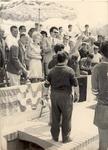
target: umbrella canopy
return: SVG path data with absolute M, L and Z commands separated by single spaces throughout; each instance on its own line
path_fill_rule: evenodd
M 6 6 L 5 7 L 5 8 L 1 10 L 0 17 L 7 20 L 8 19 L 20 21 L 25 21 L 29 20 L 34 21 L 45 21 L 46 19 L 53 18 L 60 18 L 74 20 L 77 16 L 75 10 L 61 5 L 54 2 L 48 2 L 33 0 L 20 0 L 22 1 L 18 1 L 10 3 Z

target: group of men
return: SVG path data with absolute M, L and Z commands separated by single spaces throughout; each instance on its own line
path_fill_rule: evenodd
M 73 27 L 70 23 L 68 26 L 68 30 L 66 31 L 65 32 L 62 26 L 58 28 L 54 26 L 50 28 L 49 33 L 43 30 L 42 29 L 42 25 L 37 23 L 36 22 L 33 28 L 29 29 L 28 34 L 27 31 L 26 26 L 23 25 L 18 28 L 17 26 L 11 26 L 10 29 L 10 35 L 7 35 L 7 37 L 4 37 L 4 30 L 0 29 L 0 44 L 1 62 L 1 76 L 6 78 L 6 80 L 10 79 L 9 80 L 10 85 L 19 85 L 20 83 L 21 77 L 27 79 L 29 76 L 29 61 L 28 54 L 29 44 L 33 41 L 32 36 L 34 32 L 39 32 L 41 35 L 41 41 L 39 42 L 39 46 L 41 50 L 41 54 L 40 55 L 42 56 L 41 63 L 42 61 L 42 66 L 43 78 L 47 76 L 50 69 L 49 64 L 52 60 L 54 55 L 56 54 L 54 50 L 54 46 L 57 44 L 63 44 L 64 46 L 64 51 L 68 52 L 70 59 L 70 67 L 74 69 L 76 76 L 80 75 L 81 74 L 91 74 L 92 64 L 92 63 L 96 64 L 100 62 L 99 50 L 100 46 L 103 41 L 103 37 L 99 34 L 98 37 L 97 41 L 92 38 L 91 33 L 89 30 L 89 25 L 85 25 L 85 30 L 78 34 L 74 34 L 73 31 Z M 5 76 L 2 76 L 2 67 L 3 69 L 5 65 L 5 70 L 4 72 Z M 4 78 L 1 78 L 2 82 L 5 80 Z

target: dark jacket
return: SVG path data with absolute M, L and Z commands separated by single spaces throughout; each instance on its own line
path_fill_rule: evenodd
M 79 68 L 79 64 L 77 60 L 77 57 L 73 56 L 69 57 L 69 59 L 67 65 L 67 66 L 71 67 L 74 71 L 75 72 L 75 76 L 79 76 L 80 74 Z M 49 61 L 48 68 L 51 69 L 55 66 L 56 66 L 58 62 L 57 61 L 57 55 L 54 55 L 54 56 L 50 62 Z
M 45 87 L 49 86 L 50 83 L 51 87 L 51 91 L 59 91 L 68 92 L 70 94 L 72 91 L 72 86 L 77 86 L 78 84 L 78 82 L 75 76 L 74 70 L 66 65 L 62 64 L 57 64 L 56 66 L 52 68 L 47 77 L 48 84 L 46 81 Z
M 52 69 L 56 64 L 57 66 L 57 55 L 54 55 L 52 59 L 49 63 L 48 65 L 48 69 Z
M 7 65 L 7 71 L 11 73 L 20 75 L 22 73 L 20 72 L 25 72 L 24 61 L 24 52 L 22 48 L 18 47 L 13 45 L 13 46 L 10 47 L 9 57 L 9 61 Z
M 3 55 L 1 56 L 0 57 L 2 57 L 3 66 L 6 62 L 7 62 L 9 49 L 8 48 L 8 47 L 4 39 L 0 39 L 0 52 L 1 54 L 0 55 Z M 1 58 L 0 61 L 1 63 Z M 1 64 L 0 63 L 0 65 L 1 65 Z

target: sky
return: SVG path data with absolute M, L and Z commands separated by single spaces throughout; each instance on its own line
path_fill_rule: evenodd
M 97 26 L 97 25 L 100 26 L 104 24 L 108 24 L 108 1 L 103 0 L 105 1 L 99 0 L 97 1 L 93 0 L 95 1 L 91 0 L 87 1 L 88 0 L 83 1 L 79 1 L 79 0 L 74 1 L 68 0 L 66 3 L 66 1 L 62 3 L 63 5 L 75 8 L 75 9 L 77 12 L 78 17 L 78 21 L 82 23 L 80 24 L 87 23 L 94 26 L 94 25 Z

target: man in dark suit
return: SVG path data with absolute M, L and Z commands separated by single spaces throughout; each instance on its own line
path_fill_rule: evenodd
M 26 47 L 29 41 L 28 36 L 27 38 L 26 33 L 25 35 L 24 33 L 20 35 L 20 38 L 18 42 L 20 54 L 21 54 L 20 59 L 21 57 L 21 62 L 24 67 L 24 68 L 28 70 L 29 58 L 28 60 L 27 53 L 27 47 Z M 24 81 L 26 81 L 27 77 L 26 79 L 27 76 L 23 71 L 21 75 L 21 80 Z
M 16 26 L 12 26 L 11 28 L 11 32 L 14 39 L 12 44 L 11 42 L 9 54 L 9 61 L 7 67 L 9 77 L 10 81 L 10 85 L 12 86 L 16 85 L 20 85 L 20 77 L 22 73 L 24 73 L 26 77 L 27 75 L 27 71 L 23 63 L 24 63 L 24 59 L 23 56 L 24 58 L 23 54 L 24 56 L 23 52 L 19 46 L 17 41 L 15 41 L 18 33 L 18 30 Z
M 6 76 L 7 78 L 6 73 L 6 69 L 5 71 L 6 67 L 7 60 L 8 54 L 8 48 L 6 43 L 4 39 L 4 30 L 0 28 L 0 83 L 4 83 L 2 82 L 6 79 L 7 80 Z

